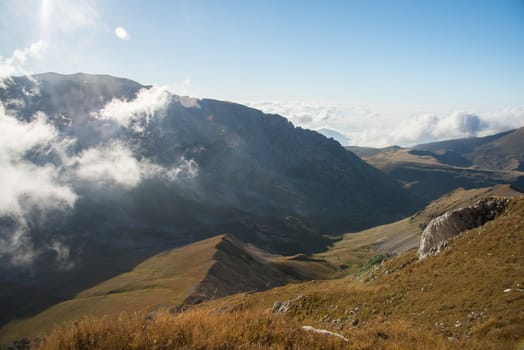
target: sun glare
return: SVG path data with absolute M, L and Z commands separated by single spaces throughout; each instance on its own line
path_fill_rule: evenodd
M 40 20 L 41 34 L 45 37 L 43 38 L 47 38 L 49 30 L 50 16 L 52 4 L 52 0 L 43 0 L 41 1 L 40 12 Z
M 123 40 L 129 40 L 129 38 L 130 38 L 128 33 L 125 29 L 121 27 L 117 27 L 116 29 L 115 27 L 115 35 L 119 38 Z

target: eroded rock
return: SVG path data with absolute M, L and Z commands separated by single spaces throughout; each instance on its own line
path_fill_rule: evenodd
M 291 301 L 289 300 L 281 302 L 282 301 L 275 301 L 273 305 L 272 310 L 275 313 L 285 313 L 290 310 L 289 309 L 291 305 Z
M 438 253 L 447 246 L 447 240 L 466 230 L 472 229 L 480 226 L 490 220 L 492 220 L 505 209 L 510 199 L 500 198 L 488 198 L 479 201 L 470 206 L 449 211 L 433 219 L 424 230 L 420 242 L 418 254 L 420 260 L 430 255 Z

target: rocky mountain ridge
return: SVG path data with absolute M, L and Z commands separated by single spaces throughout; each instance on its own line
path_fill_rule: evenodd
M 475 137 L 424 144 L 406 148 L 395 146 L 379 149 L 360 147 L 345 147 L 350 151 L 355 153 L 372 165 L 380 169 L 403 185 L 407 189 L 428 201 L 435 199 L 459 187 L 468 189 L 491 186 L 498 184 L 510 184 L 519 189 L 524 189 L 524 174 L 522 166 L 524 162 L 524 127 L 484 137 Z
M 40 311 L 132 268 L 157 253 L 228 232 L 251 244 L 274 253 L 290 255 L 324 250 L 331 240 L 324 234 L 363 228 L 400 217 L 415 210 L 421 202 L 384 174 L 343 149 L 338 143 L 315 132 L 295 126 L 282 116 L 269 114 L 234 103 L 175 95 L 160 87 L 143 85 L 126 79 L 100 75 L 47 73 L 9 79 L 0 91 L 2 131 L 12 126 L 20 136 L 0 145 L 0 152 L 7 160 L 4 173 L 19 180 L 10 192 L 11 209 L 0 211 L 0 240 L 13 243 L 0 254 L 0 279 L 5 285 L 0 302 L 9 306 L 0 317 L 0 323 Z

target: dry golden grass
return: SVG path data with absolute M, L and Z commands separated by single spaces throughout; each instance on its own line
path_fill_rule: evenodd
M 524 341 L 524 220 L 524 199 L 518 199 L 511 205 L 509 212 L 480 228 L 468 231 L 452 240 L 449 247 L 438 255 L 419 262 L 413 250 L 381 264 L 364 276 L 357 279 L 350 277 L 327 281 L 315 281 L 285 286 L 261 293 L 240 294 L 203 303 L 185 312 L 178 314 L 159 313 L 154 321 L 147 320 L 144 314 L 123 314 L 116 318 L 88 318 L 76 323 L 65 324 L 44 337 L 44 349 L 309 349 L 514 349 Z M 337 332 L 348 338 L 349 343 L 337 338 L 301 331 L 304 324 Z M 291 305 L 287 313 L 272 313 L 271 308 L 275 300 L 291 300 Z
M 224 313 L 212 313 L 202 310 L 185 312 L 179 315 L 159 314 L 154 321 L 145 320 L 142 314 L 122 315 L 117 319 L 86 319 L 74 324 L 57 329 L 47 336 L 40 349 L 203 349 L 345 349 L 349 347 L 360 349 L 407 349 L 406 345 L 414 349 L 443 349 L 449 347 L 444 339 L 433 339 L 418 331 L 411 325 L 403 321 L 398 321 L 388 324 L 378 324 L 366 329 L 357 329 L 352 332 L 350 342 L 334 337 L 305 332 L 300 328 L 301 324 L 296 321 L 273 314 L 266 310 L 235 311 Z
M 453 209 L 470 205 L 481 199 L 489 197 L 520 197 L 522 193 L 515 191 L 508 185 L 496 185 L 498 186 L 466 190 L 461 188 L 443 196 L 432 202 L 422 210 L 407 218 L 388 224 L 375 227 L 359 232 L 346 234 L 327 251 L 317 254 L 316 257 L 324 259 L 336 266 L 346 265 L 347 269 L 343 273 L 353 273 L 358 271 L 369 259 L 378 254 L 387 253 L 401 253 L 418 246 L 423 229 L 434 217 Z
M 221 235 L 209 239 L 158 254 L 137 265 L 132 271 L 117 276 L 101 283 L 80 293 L 73 299 L 61 302 L 30 318 L 12 321 L 0 329 L 0 346 L 13 340 L 39 332 L 51 330 L 56 324 L 82 318 L 86 316 L 99 316 L 103 315 L 116 316 L 122 312 L 149 311 L 165 305 L 176 305 L 182 303 L 191 291 L 192 287 L 203 279 L 212 263 L 216 244 L 220 241 Z

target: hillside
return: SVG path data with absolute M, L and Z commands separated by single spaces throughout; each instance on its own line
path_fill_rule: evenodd
M 357 147 L 345 147 L 349 150 L 398 181 L 406 188 L 427 200 L 432 200 L 459 187 L 463 187 L 467 189 L 490 186 L 498 184 L 512 184 L 520 189 L 524 188 L 524 144 L 524 128 L 518 129 L 486 137 L 461 139 L 418 145 L 411 148 L 402 148 L 397 146 L 380 149 Z
M 510 170 L 524 171 L 524 126 L 522 128 L 505 132 L 490 136 L 475 138 L 451 140 L 413 146 L 413 150 L 428 151 L 436 155 L 440 160 L 453 166 L 453 160 L 461 158 L 461 164 L 468 165 L 481 169 L 502 170 L 512 171 Z
M 296 216 L 318 227 L 325 227 L 327 222 L 339 222 L 337 229 L 347 226 L 366 226 L 401 215 L 414 208 L 417 204 L 406 204 L 409 195 L 383 174 L 343 149 L 338 143 L 312 131 L 296 127 L 282 116 L 265 114 L 252 108 L 229 102 L 177 96 L 155 87 L 144 86 L 130 80 L 108 76 L 83 74 L 65 75 L 48 73 L 35 75 L 31 78 L 18 77 L 5 89 L 0 89 L 0 99 L 9 113 L 25 121 L 31 120 L 37 111 L 43 112 L 51 124 L 59 129 L 61 135 L 73 138 L 74 146 L 70 151 L 77 154 L 108 145 L 109 139 L 123 141 L 130 148 L 131 156 L 138 160 L 145 160 L 162 167 L 191 165 L 186 163 L 180 164 L 181 159 L 191 160 L 197 177 L 183 183 L 161 183 L 155 178 L 148 178 L 129 189 L 126 200 L 133 202 L 125 206 L 119 198 L 108 198 L 116 205 L 123 206 L 121 222 L 130 216 L 148 226 L 191 224 L 203 226 L 232 225 L 231 215 L 239 218 Z M 374 207 L 395 208 L 372 220 L 366 219 L 370 200 L 374 201 Z M 179 212 L 166 211 L 163 206 L 167 203 L 172 207 L 183 202 Z M 196 217 L 193 211 L 206 209 L 207 218 Z M 86 210 L 93 204 L 86 199 L 82 204 Z M 235 224 L 242 225 L 241 220 L 235 219 Z M 107 205 L 103 200 L 99 205 Z
M 504 214 L 480 227 L 463 233 L 450 241 L 448 247 L 440 254 L 418 261 L 415 250 L 411 250 L 374 267 L 364 274 L 326 281 L 314 281 L 286 286 L 255 294 L 240 294 L 203 303 L 187 311 L 174 315 L 160 314 L 151 322 L 140 316 L 121 317 L 115 322 L 109 318 L 87 319 L 74 325 L 65 325 L 44 338 L 44 349 L 78 349 L 86 347 L 112 348 L 157 347 L 173 347 L 218 349 L 229 348 L 313 348 L 336 349 L 355 348 L 372 349 L 512 349 L 522 345 L 524 330 L 524 270 L 524 199 L 520 198 L 512 201 Z M 305 325 L 338 333 L 348 339 L 306 332 L 300 328 Z M 287 308 L 277 307 L 284 300 Z
M 232 232 L 243 239 L 280 252 L 302 253 L 323 242 L 316 230 L 335 231 L 367 227 L 399 217 L 417 208 L 418 202 L 392 180 L 344 149 L 338 143 L 315 132 L 296 127 L 282 116 L 265 114 L 255 109 L 229 102 L 178 96 L 156 87 L 144 86 L 130 80 L 108 76 L 82 74 L 66 75 L 48 73 L 25 77 L 14 77 L 5 88 L 0 88 L 0 99 L 9 115 L 26 122 L 34 120 L 37 112 L 44 113 L 47 123 L 58 130 L 46 152 L 28 152 L 23 159 L 37 166 L 46 166 L 68 175 L 60 180 L 78 195 L 73 212 L 54 234 L 70 235 L 70 229 L 85 232 L 99 231 L 102 237 L 115 231 L 131 229 L 158 231 L 184 243 L 212 236 L 212 232 Z M 66 143 L 68 148 L 55 150 L 55 143 Z M 294 237 L 293 224 L 300 232 L 300 238 Z M 129 170 L 123 175 L 116 166 Z M 290 234 L 283 238 L 282 228 Z M 113 161 L 115 166 L 106 163 L 104 159 Z M 117 208 L 113 216 L 107 214 Z
M 384 256 L 403 253 L 417 247 L 424 227 L 434 218 L 450 210 L 470 205 L 481 199 L 495 197 L 522 198 L 523 194 L 504 184 L 495 187 L 470 190 L 459 189 L 431 203 L 425 208 L 412 216 L 399 221 L 360 232 L 346 234 L 326 251 L 309 257 L 303 254 L 291 256 L 280 256 L 263 251 L 230 235 L 222 235 L 159 254 L 140 263 L 135 268 L 79 293 L 73 299 L 59 303 L 31 318 L 8 323 L 0 332 L 0 342 L 6 343 L 11 340 L 50 329 L 54 323 L 77 320 L 85 316 L 117 315 L 121 312 L 146 312 L 196 304 L 206 300 L 219 298 L 242 292 L 255 292 L 302 281 L 334 278 L 354 274 L 380 254 Z
M 516 190 L 507 185 L 497 185 L 499 186 L 467 190 L 458 189 L 435 200 L 413 215 L 392 223 L 357 232 L 345 234 L 325 252 L 314 255 L 328 261 L 335 266 L 342 267 L 343 273 L 356 272 L 370 259 L 380 254 L 386 255 L 403 253 L 418 246 L 421 235 L 424 229 L 431 220 L 447 211 L 471 205 L 479 200 L 491 197 L 502 197 L 513 198 L 524 197 L 523 193 Z
M 77 294 L 73 299 L 60 302 L 31 318 L 9 322 L 0 331 L 0 344 L 6 344 L 25 335 L 50 330 L 56 324 L 67 321 L 79 320 L 86 316 L 115 316 L 123 312 L 152 312 L 156 310 L 200 303 L 200 302 L 241 292 L 252 292 L 265 290 L 290 283 L 313 278 L 324 278 L 331 274 L 335 269 L 323 260 L 301 259 L 297 262 L 297 257 L 285 257 L 271 254 L 245 243 L 230 235 L 220 235 L 179 248 L 160 253 L 144 261 L 128 272 L 123 273 Z
M 313 131 L 296 127 L 282 116 L 269 114 L 234 103 L 175 95 L 160 87 L 142 85 L 127 79 L 103 75 L 46 73 L 27 77 L 13 77 L 0 87 L 1 121 L 17 132 L 6 135 L 4 172 L 9 179 L 15 179 L 6 194 L 7 209 L 0 212 L 0 240 L 13 243 L 0 254 L 0 279 L 4 287 L 0 293 L 0 304 L 7 305 L 0 316 L 0 325 L 15 318 L 31 316 L 88 288 L 129 270 L 149 257 L 161 252 L 208 238 L 223 232 L 230 232 L 243 241 L 277 254 L 290 255 L 323 251 L 330 242 L 323 234 L 362 229 L 393 220 L 415 211 L 422 203 L 383 173 L 347 151 L 336 142 Z

